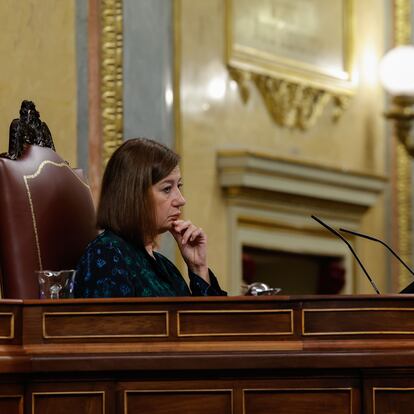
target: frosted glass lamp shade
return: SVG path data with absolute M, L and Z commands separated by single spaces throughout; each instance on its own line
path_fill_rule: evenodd
M 380 79 L 386 91 L 395 96 L 414 96 L 414 46 L 408 45 L 399 46 L 387 52 L 382 59 L 380 63 Z

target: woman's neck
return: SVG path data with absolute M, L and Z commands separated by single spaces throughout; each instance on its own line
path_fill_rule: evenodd
M 151 244 L 149 244 L 145 245 L 145 249 L 150 256 L 154 258 L 154 246 L 152 242 Z

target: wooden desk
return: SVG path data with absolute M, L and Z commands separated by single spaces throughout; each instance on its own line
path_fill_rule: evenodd
M 329 296 L 133 299 L 45 301 L 37 300 L 0 300 L 0 413 L 67 414 L 157 413 L 202 414 L 212 413 L 255 414 L 275 413 L 290 414 L 332 414 L 385 413 L 412 414 L 414 409 L 414 295 L 409 295 L 369 296 Z

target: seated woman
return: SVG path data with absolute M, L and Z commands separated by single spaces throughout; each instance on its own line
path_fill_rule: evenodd
M 180 190 L 182 183 L 179 166 L 179 155 L 158 142 L 143 138 L 126 140 L 114 153 L 108 163 L 103 178 L 97 217 L 97 227 L 103 230 L 87 247 L 78 265 L 75 286 L 75 297 L 89 298 L 106 297 L 173 296 L 203 296 L 226 295 L 220 288 L 216 278 L 207 265 L 207 238 L 204 232 L 189 221 L 180 219 L 181 210 L 185 202 Z M 173 235 L 188 269 L 190 281 L 189 288 L 179 271 L 165 256 L 155 251 L 157 236 L 168 231 Z

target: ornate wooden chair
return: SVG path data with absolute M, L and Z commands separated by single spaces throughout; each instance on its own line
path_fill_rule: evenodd
M 9 148 L 7 153 L 0 154 L 0 273 L 2 277 L 2 297 L 7 298 L 37 298 L 39 294 L 38 283 L 34 271 L 39 270 L 53 270 L 74 268 L 88 242 L 96 236 L 95 221 L 95 212 L 89 187 L 84 179 L 80 170 L 74 170 L 55 152 L 52 137 L 46 124 L 41 121 L 34 104 L 29 101 L 23 101 L 20 111 L 20 118 L 13 120 L 10 126 Z

